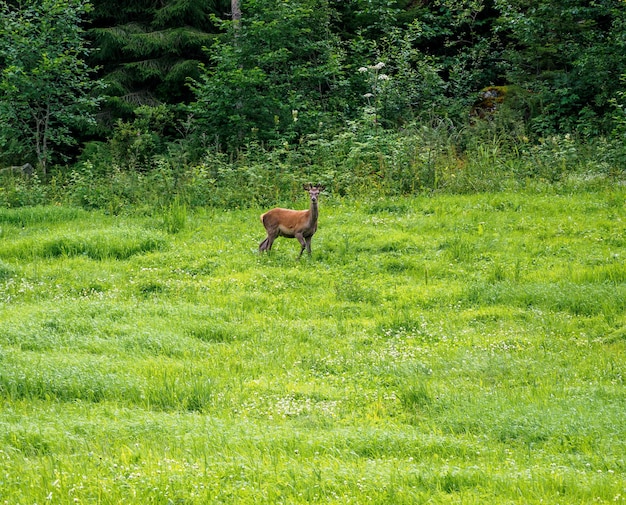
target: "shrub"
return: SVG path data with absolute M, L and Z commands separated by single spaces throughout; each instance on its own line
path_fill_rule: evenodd
M 48 196 L 48 188 L 42 182 L 36 174 L 29 177 L 25 177 L 20 175 L 5 174 L 0 179 L 0 206 L 7 207 L 19 207 L 40 205 L 49 203 Z

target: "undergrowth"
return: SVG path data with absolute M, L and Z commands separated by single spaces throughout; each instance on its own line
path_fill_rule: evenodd
M 51 204 L 102 210 L 110 214 L 120 214 L 130 209 L 134 212 L 153 212 L 159 208 L 171 227 L 180 228 L 186 210 L 201 207 L 238 209 L 292 201 L 298 198 L 303 181 L 324 184 L 333 195 L 351 198 L 387 197 L 438 194 L 471 194 L 479 192 L 521 191 L 569 193 L 588 190 L 597 191 L 612 185 L 624 184 L 623 146 L 618 142 L 601 138 L 588 141 L 568 134 L 530 140 L 520 131 L 505 128 L 496 121 L 458 127 L 442 119 L 428 124 L 407 125 L 400 133 L 374 129 L 366 124 L 357 123 L 340 134 L 324 133 L 306 136 L 294 144 L 266 145 L 253 141 L 230 155 L 208 148 L 200 156 L 182 155 L 178 152 L 147 157 L 139 167 L 122 156 L 105 156 L 101 151 L 114 148 L 103 146 L 71 166 L 52 168 L 45 180 L 6 173 L 0 177 L 0 203 L 7 208 Z

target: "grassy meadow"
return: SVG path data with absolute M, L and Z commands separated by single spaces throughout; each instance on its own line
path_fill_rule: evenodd
M 541 192 L 348 200 L 327 193 L 320 198 L 320 219 L 311 257 L 297 261 L 299 243 L 278 238 L 271 254 L 260 256 L 256 250 L 264 235 L 259 208 L 240 210 L 189 210 L 177 203 L 153 215 L 114 216 L 61 206 L 0 209 L 0 504 L 305 504 L 573 504 L 626 502 L 626 189 L 617 188 L 565 195 Z M 279 203 L 304 209 L 308 204 L 304 191 L 299 201 Z

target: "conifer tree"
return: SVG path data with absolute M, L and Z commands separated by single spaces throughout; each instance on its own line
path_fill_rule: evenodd
M 185 83 L 188 77 L 198 77 L 198 63 L 206 59 L 203 47 L 210 46 L 217 32 L 212 16 L 224 17 L 228 16 L 229 6 L 228 1 L 186 0 L 171 0 L 157 3 L 145 0 L 130 2 L 119 0 L 93 0 L 94 8 L 89 34 L 98 50 L 93 55 L 91 63 L 101 67 L 102 78 L 108 85 L 108 111 L 112 120 L 116 117 L 130 117 L 133 110 L 142 105 L 175 104 L 190 99 L 190 93 Z

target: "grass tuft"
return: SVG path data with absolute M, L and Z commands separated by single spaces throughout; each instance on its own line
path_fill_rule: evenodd
M 186 228 L 188 216 L 188 210 L 186 204 L 182 202 L 179 196 L 176 196 L 163 213 L 163 220 L 166 231 L 173 234 L 178 233 Z

